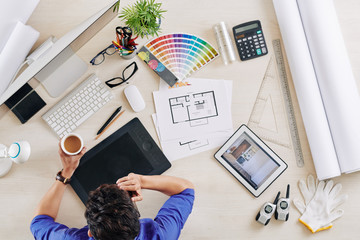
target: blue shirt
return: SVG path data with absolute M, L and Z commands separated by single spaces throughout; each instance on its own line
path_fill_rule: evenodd
M 187 189 L 176 195 L 171 196 L 165 203 L 159 211 L 154 220 L 150 219 L 151 218 L 140 219 L 140 230 L 139 235 L 134 239 L 165 239 L 167 240 L 178 239 L 180 232 L 192 210 L 194 199 L 194 189 Z M 94 238 L 88 238 L 88 225 L 80 229 L 74 228 L 69 228 L 62 224 L 55 222 L 54 219 L 46 215 L 38 215 L 31 221 L 30 229 L 35 239 L 40 240 L 50 239 L 51 240 L 90 240 Z

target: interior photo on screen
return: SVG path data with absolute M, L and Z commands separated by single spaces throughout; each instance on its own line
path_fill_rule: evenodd
M 223 153 L 222 158 L 230 164 L 254 189 L 258 189 L 279 167 L 280 165 L 276 162 L 255 143 L 251 139 L 245 132 Z

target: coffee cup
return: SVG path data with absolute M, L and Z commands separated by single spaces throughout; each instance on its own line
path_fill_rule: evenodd
M 76 155 L 80 153 L 84 146 L 83 140 L 79 134 L 74 133 L 70 133 L 68 134 L 62 138 L 61 143 L 61 149 L 68 155 Z

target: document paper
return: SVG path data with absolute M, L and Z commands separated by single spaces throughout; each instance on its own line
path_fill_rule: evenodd
M 232 127 L 224 131 L 212 131 L 203 135 L 194 137 L 184 137 L 176 139 L 165 141 L 161 139 L 158 121 L 157 119 L 157 115 L 155 112 L 152 116 L 157 133 L 159 137 L 161 146 L 163 151 L 167 158 L 171 161 L 189 156 L 195 154 L 221 146 L 233 133 L 233 129 Z M 160 80 L 159 92 L 172 90 L 175 88 L 188 88 L 191 86 L 204 86 L 208 84 L 212 81 L 219 82 L 223 82 L 226 88 L 227 106 L 231 113 L 232 85 L 232 81 L 228 80 L 215 80 L 209 79 L 189 78 L 185 80 L 176 84 L 172 89 L 164 82 Z
M 165 141 L 177 139 L 185 137 L 195 137 L 203 135 L 210 132 L 225 131 L 232 128 L 232 122 L 231 113 L 227 99 L 227 93 L 224 81 L 209 81 L 205 86 L 194 85 L 161 91 L 153 92 L 161 141 Z

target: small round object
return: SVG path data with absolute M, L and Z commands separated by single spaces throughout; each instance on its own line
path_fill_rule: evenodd
M 282 201 L 280 204 L 280 208 L 282 209 L 286 209 L 288 207 L 288 203 L 286 201 Z
M 273 209 L 270 205 L 267 205 L 267 207 L 266 205 L 264 209 L 266 213 L 271 213 Z
M 145 151 L 148 151 L 152 149 L 153 145 L 150 141 L 147 141 L 143 143 L 142 146 Z

